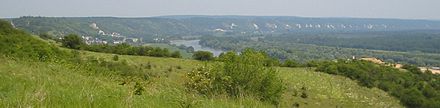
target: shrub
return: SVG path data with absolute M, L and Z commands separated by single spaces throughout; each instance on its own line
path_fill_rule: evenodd
M 284 61 L 284 62 L 282 66 L 285 67 L 299 67 L 300 65 L 300 64 L 293 60 L 288 60 Z
M 172 53 L 171 56 L 171 57 L 176 58 L 182 58 L 182 57 L 179 51 L 176 51 Z
M 197 51 L 195 52 L 194 53 L 193 58 L 197 60 L 206 61 L 213 60 L 214 58 L 212 53 L 208 51 Z
M 118 55 L 114 55 L 113 58 L 114 61 L 118 61 L 119 60 L 119 56 Z
M 211 73 L 211 68 L 209 68 L 206 66 L 202 66 L 195 69 L 188 73 L 187 73 L 186 77 L 190 79 L 189 80 L 185 85 L 188 89 L 188 90 L 197 92 L 201 94 L 208 95 L 212 95 L 212 94 L 214 91 L 213 85 L 214 77 Z
M 302 98 L 308 98 L 308 94 L 306 92 L 302 92 L 301 97 Z
M 152 66 L 151 62 L 148 62 L 146 66 L 147 69 L 151 69 L 152 67 Z
M 225 93 L 231 97 L 250 96 L 254 96 L 258 97 L 261 101 L 265 101 L 274 104 L 278 104 L 284 87 L 282 82 L 280 78 L 276 75 L 277 71 L 272 67 L 266 67 L 266 60 L 269 59 L 265 53 L 260 52 L 250 49 L 245 49 L 240 55 L 230 54 L 225 55 L 222 59 L 224 62 L 224 64 L 219 64 L 215 67 L 207 66 L 203 66 L 198 68 L 187 74 L 189 80 L 186 84 L 186 86 L 189 90 L 198 92 L 198 93 L 206 95 L 216 95 Z
M 71 34 L 66 36 L 62 39 L 62 45 L 65 47 L 73 49 L 81 49 L 85 44 L 82 38 L 79 36 L 75 34 Z
M 143 86 L 138 82 L 136 82 L 134 86 L 135 91 L 134 92 L 135 95 L 142 95 L 142 93 L 144 90 Z
M 173 71 L 173 67 L 169 67 L 167 70 L 169 71 L 167 72 L 172 72 Z
M 176 69 L 182 69 L 182 66 L 178 65 L 180 66 L 176 66 Z
M 43 39 L 47 40 L 51 39 L 49 40 L 53 40 L 57 39 L 53 36 L 47 33 L 41 33 L 43 34 L 39 34 L 39 37 Z

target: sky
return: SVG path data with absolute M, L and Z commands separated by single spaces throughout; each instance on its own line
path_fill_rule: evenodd
M 411 19 L 429 19 L 440 20 L 440 0 L 0 0 L 0 18 L 11 18 L 23 16 L 39 16 L 62 17 L 78 17 L 101 16 L 124 17 L 145 17 L 171 15 L 240 15 L 263 16 L 291 16 L 314 17 L 345 17 L 368 18 L 388 18 Z

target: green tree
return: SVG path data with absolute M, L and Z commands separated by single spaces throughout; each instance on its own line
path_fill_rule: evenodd
M 39 35 L 39 37 L 46 40 L 51 39 L 51 40 L 55 40 L 55 37 L 47 33 L 43 33 Z
M 167 48 L 163 48 L 161 51 L 162 58 L 163 57 L 170 57 L 171 55 L 168 49 Z
M 287 67 L 299 67 L 300 65 L 300 64 L 293 60 L 288 60 L 284 61 L 284 62 L 282 66 Z
M 121 43 L 123 44 L 117 44 L 117 45 L 113 47 L 113 53 L 124 55 L 126 55 L 130 53 L 131 47 L 130 45 L 126 43 Z
M 229 51 L 228 52 L 224 52 L 219 55 L 217 60 L 219 61 L 226 62 L 226 61 L 235 59 L 237 56 L 235 52 Z
M 182 57 L 179 51 L 176 51 L 172 53 L 171 56 L 171 57 L 176 58 L 182 58 Z
M 193 58 L 197 60 L 206 61 L 213 60 L 214 58 L 212 53 L 208 51 L 197 51 L 195 52 L 194 53 Z
M 62 45 L 65 47 L 73 49 L 81 49 L 85 44 L 82 38 L 79 36 L 75 34 L 70 34 L 66 36 L 62 39 Z

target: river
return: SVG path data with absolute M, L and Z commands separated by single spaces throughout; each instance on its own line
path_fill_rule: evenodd
M 183 45 L 187 47 L 191 46 L 193 47 L 195 51 L 208 51 L 213 53 L 215 57 L 216 56 L 220 55 L 223 52 L 225 51 L 221 50 L 217 50 L 212 48 L 206 47 L 202 47 L 199 43 L 200 40 L 174 40 L 169 42 L 171 42 L 171 44 L 174 44 L 178 46 Z

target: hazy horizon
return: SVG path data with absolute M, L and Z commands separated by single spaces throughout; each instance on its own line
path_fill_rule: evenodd
M 341 0 L 326 1 L 310 0 L 274 0 L 270 1 L 250 0 L 224 0 L 220 1 L 190 0 L 183 1 L 175 0 L 163 0 L 159 1 L 145 0 L 129 0 L 125 1 L 113 0 L 96 0 L 92 1 L 84 0 L 67 1 L 51 0 L 5 0 L 0 6 L 0 17 L 5 18 L 16 18 L 22 16 L 68 17 L 151 17 L 177 15 L 210 15 L 257 16 L 286 16 L 309 17 L 353 18 L 380 18 L 403 19 L 413 19 L 436 20 L 440 20 L 440 14 L 437 14 L 440 7 L 436 5 L 440 3 L 438 0 L 421 0 L 417 1 L 409 0 Z

